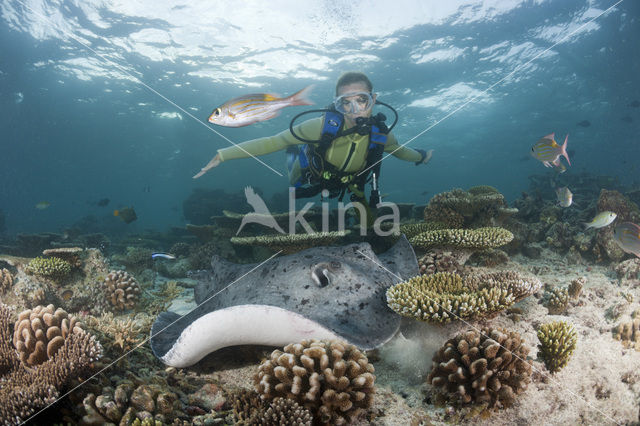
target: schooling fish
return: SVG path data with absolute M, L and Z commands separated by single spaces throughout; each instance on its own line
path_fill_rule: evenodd
M 640 226 L 637 225 L 631 222 L 623 222 L 615 227 L 613 240 L 617 243 L 620 248 L 627 253 L 631 253 L 640 258 Z
M 232 99 L 215 109 L 208 118 L 208 122 L 228 127 L 240 127 L 249 125 L 261 121 L 265 121 L 273 118 L 279 115 L 279 110 L 291 106 L 310 105 L 314 104 L 306 98 L 310 93 L 314 85 L 307 87 L 288 97 L 284 98 L 280 98 L 272 94 L 251 94 Z
M 558 167 L 561 163 L 559 159 L 560 156 L 564 156 L 570 167 L 571 163 L 566 150 L 567 146 L 568 134 L 565 138 L 565 140 L 562 146 L 558 145 L 554 139 L 555 133 L 552 133 L 542 138 L 534 144 L 531 150 L 531 155 L 536 159 L 542 162 L 546 167 L 550 167 L 554 166 Z
M 592 228 L 596 229 L 604 227 L 610 224 L 614 221 L 617 216 L 617 214 L 613 212 L 609 211 L 605 211 L 596 215 L 592 221 L 587 223 L 584 223 L 585 229 Z
M 152 253 L 151 255 L 152 259 L 160 258 L 172 260 L 177 258 L 173 255 L 168 253 L 163 253 L 157 252 L 159 253 Z
M 573 199 L 573 195 L 566 185 L 565 187 L 556 188 L 555 192 L 556 192 L 557 197 L 558 201 L 558 205 L 565 208 L 571 206 Z

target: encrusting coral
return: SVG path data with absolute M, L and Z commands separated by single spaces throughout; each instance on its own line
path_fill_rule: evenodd
M 256 389 L 266 401 L 279 397 L 290 398 L 309 410 L 318 423 L 339 425 L 346 424 L 354 420 L 366 411 L 372 405 L 375 388 L 374 368 L 365 355 L 354 346 L 340 341 L 321 341 L 313 339 L 285 346 L 283 351 L 275 350 L 268 360 L 263 361 L 254 379 Z
M 401 315 L 431 322 L 448 322 L 455 319 L 477 319 L 490 317 L 507 308 L 538 290 L 542 285 L 536 277 L 526 278 L 512 271 L 500 271 L 502 272 L 460 275 L 453 273 L 438 273 L 431 275 L 419 275 L 389 288 L 386 294 L 388 307 Z
M 632 316 L 631 321 L 621 323 L 612 329 L 614 338 L 621 341 L 624 346 L 628 348 L 635 348 L 636 350 L 640 350 L 640 311 L 634 311 L 631 316 Z
M 66 277 L 71 271 L 71 266 L 68 262 L 57 257 L 52 257 L 48 258 L 42 257 L 36 257 L 29 262 L 25 267 L 25 272 L 32 275 L 37 275 L 48 278 L 55 279 L 61 279 Z
M 124 271 L 119 270 L 117 271 L 111 271 L 107 276 L 103 284 L 103 288 L 106 296 L 112 307 L 118 311 L 122 311 L 126 309 L 132 309 L 137 302 L 141 289 L 135 278 Z
M 552 373 L 559 371 L 567 364 L 572 354 L 576 347 L 577 339 L 577 334 L 574 328 L 569 323 L 562 321 L 557 321 L 541 325 L 537 331 L 537 335 L 540 342 L 538 355 L 544 362 L 548 370 Z
M 312 426 L 313 417 L 310 412 L 305 408 L 292 399 L 279 397 L 275 398 L 271 401 L 265 401 L 261 399 L 259 394 L 255 391 L 242 390 L 234 395 L 232 406 L 235 424 L 242 425 L 255 425 L 276 426 L 280 425 L 297 426 Z
M 0 294 L 1 294 L 8 290 L 13 284 L 13 277 L 9 270 L 5 268 L 1 269 L 0 270 Z
M 65 388 L 70 385 L 72 380 L 84 377 L 92 372 L 95 362 L 101 357 L 102 348 L 92 335 L 81 330 L 69 334 L 63 344 L 51 358 L 38 365 L 28 367 L 19 361 L 15 351 L 7 352 L 6 343 L 11 341 L 10 319 L 11 313 L 5 305 L 0 305 L 0 343 L 0 355 L 4 358 L 0 360 L 0 372 L 2 384 L 0 388 L 0 422 L 4 424 L 18 424 L 26 421 L 39 410 L 54 402 Z
M 513 403 L 517 395 L 525 391 L 530 380 L 531 370 L 531 362 L 527 360 L 529 350 L 518 333 L 500 329 L 485 328 L 480 332 L 473 330 L 461 333 L 446 342 L 433 357 L 432 368 L 428 376 L 428 383 L 440 391 L 444 392 L 449 401 L 465 404 L 470 403 L 481 404 L 486 403 L 490 407 L 508 407 Z
M 63 346 L 65 341 L 72 333 L 80 333 L 82 329 L 74 316 L 69 316 L 67 312 L 60 308 L 54 310 L 54 305 L 40 306 L 19 313 L 14 329 L 13 342 L 20 360 L 28 366 L 34 366 L 52 358 L 55 353 Z
M 230 240 L 232 244 L 240 246 L 259 246 L 266 247 L 274 251 L 281 251 L 285 254 L 291 254 L 313 247 L 330 245 L 335 243 L 346 235 L 346 231 L 323 232 L 295 234 L 275 235 L 266 235 L 247 237 L 234 237 Z

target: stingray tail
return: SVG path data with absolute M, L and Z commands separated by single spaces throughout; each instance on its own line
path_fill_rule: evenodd
M 155 356 L 161 359 L 171 348 L 174 344 L 177 337 L 173 329 L 176 322 L 180 319 L 180 315 L 173 312 L 164 312 L 160 313 L 152 325 L 150 339 L 151 348 Z

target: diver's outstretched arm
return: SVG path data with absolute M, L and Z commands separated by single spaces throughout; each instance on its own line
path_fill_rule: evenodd
M 193 176 L 193 179 L 197 179 L 203 175 L 209 170 L 218 166 L 221 162 L 220 155 L 216 153 L 216 156 L 204 167 L 200 170 L 200 172 Z

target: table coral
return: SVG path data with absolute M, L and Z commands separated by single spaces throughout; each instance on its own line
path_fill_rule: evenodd
M 266 247 L 274 251 L 281 251 L 285 254 L 291 254 L 313 247 L 329 245 L 333 244 L 346 235 L 345 231 L 336 232 L 320 232 L 308 234 L 306 233 L 301 234 L 267 235 L 247 237 L 235 237 L 231 238 L 231 243 L 235 245 L 244 246 L 259 246 Z
M 388 306 L 400 315 L 430 322 L 447 322 L 457 319 L 479 319 L 493 316 L 539 289 L 541 284 L 537 278 L 525 278 L 512 271 L 505 271 L 496 273 L 468 274 L 464 276 L 453 273 L 438 273 L 431 275 L 420 275 L 395 285 L 388 289 L 386 294 Z
M 577 339 L 577 334 L 574 328 L 569 323 L 562 321 L 557 321 L 541 325 L 537 331 L 537 335 L 540 342 L 538 355 L 544 362 L 548 370 L 552 373 L 559 371 L 567 364 L 572 354 L 576 347 Z
M 320 341 L 313 339 L 285 346 L 283 351 L 277 350 L 259 366 L 259 370 L 254 379 L 256 389 L 261 395 L 263 399 L 270 400 L 280 397 L 293 399 L 311 412 L 315 420 L 323 424 L 343 425 L 353 421 L 371 407 L 373 400 L 375 376 L 373 374 L 374 368 L 365 355 L 354 346 L 338 341 Z
M 424 232 L 410 239 L 410 243 L 416 248 L 426 250 L 436 247 L 441 248 L 468 249 L 486 249 L 498 247 L 508 243 L 513 239 L 513 234 L 509 231 L 503 228 L 497 227 L 485 227 L 487 228 L 467 229 L 442 229 Z
M 433 357 L 432 367 L 427 380 L 437 390 L 444 392 L 449 401 L 465 404 L 470 403 L 481 404 L 486 403 L 490 407 L 507 407 L 513 404 L 517 395 L 525 391 L 530 380 L 531 370 L 531 362 L 527 360 L 529 350 L 518 333 L 500 329 L 485 328 L 480 331 L 470 330 L 459 334 L 445 343 Z

